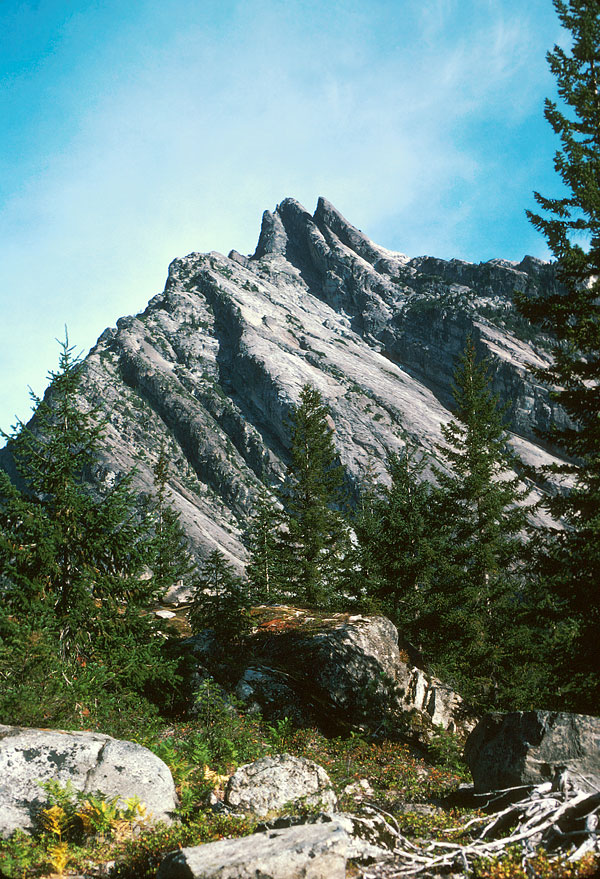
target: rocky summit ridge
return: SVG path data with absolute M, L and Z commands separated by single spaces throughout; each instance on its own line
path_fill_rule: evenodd
M 262 485 L 273 485 L 283 478 L 288 446 L 287 419 L 304 383 L 315 385 L 331 409 L 336 446 L 351 489 L 355 492 L 365 473 L 384 474 L 387 453 L 400 449 L 408 438 L 430 452 L 441 439 L 440 425 L 450 419 L 452 370 L 470 332 L 480 353 L 493 358 L 493 387 L 507 404 L 513 446 L 527 463 L 548 462 L 553 457 L 536 436 L 536 429 L 564 419 L 545 389 L 532 378 L 529 368 L 549 363 L 548 340 L 518 316 L 511 301 L 514 290 L 549 291 L 557 284 L 553 265 L 527 256 L 518 264 L 499 259 L 479 264 L 428 257 L 410 258 L 374 244 L 322 197 L 313 216 L 291 197 L 263 216 L 259 240 L 253 256 L 192 253 L 171 263 L 164 291 L 152 298 L 143 313 L 118 319 L 116 328 L 106 329 L 85 359 L 81 389 L 83 406 L 101 405 L 108 419 L 101 459 L 91 478 L 98 484 L 108 483 L 135 466 L 139 493 L 152 492 L 153 472 L 162 440 L 166 443 L 172 467 L 170 485 L 174 505 L 198 556 L 218 548 L 239 567 L 246 558 L 241 535 Z

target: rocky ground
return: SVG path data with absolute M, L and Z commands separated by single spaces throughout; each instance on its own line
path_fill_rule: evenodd
M 0 727 L 0 844 L 0 875 L 5 879 L 35 879 L 50 875 L 133 879 L 373 879 L 451 875 L 481 879 L 596 876 L 600 866 L 597 831 L 600 808 L 600 718 L 538 711 L 486 715 L 477 724 L 461 710 L 461 698 L 418 666 L 399 643 L 396 630 L 385 618 L 340 614 L 315 616 L 294 607 L 256 608 L 254 628 L 243 650 L 222 649 L 209 632 L 183 642 L 191 672 L 181 686 L 187 687 L 188 714 L 165 724 L 130 731 L 136 741 L 123 741 L 95 732 Z M 294 676 L 286 670 L 292 652 L 296 661 Z M 362 694 L 359 712 L 355 695 Z

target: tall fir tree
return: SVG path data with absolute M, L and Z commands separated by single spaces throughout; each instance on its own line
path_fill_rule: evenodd
M 5 694 L 18 693 L 24 682 L 11 657 L 20 653 L 17 642 L 27 630 L 47 645 L 40 654 L 46 663 L 54 655 L 65 679 L 82 674 L 84 669 L 111 688 L 126 686 L 142 690 L 153 681 L 171 673 L 161 656 L 156 620 L 147 611 L 159 595 L 155 584 L 145 578 L 146 562 L 152 543 L 148 524 L 139 519 L 129 473 L 101 494 L 90 490 L 84 479 L 95 462 L 104 427 L 98 409 L 86 410 L 79 397 L 80 364 L 67 340 L 62 343 L 58 371 L 50 373 L 50 387 L 43 401 L 32 395 L 36 410 L 30 427 L 19 423 L 8 438 L 10 451 L 25 488 L 15 488 L 4 471 L 0 473 L 0 580 L 3 604 L 0 614 L 0 663 L 4 671 Z
M 553 426 L 546 438 L 563 450 L 570 462 L 550 469 L 575 481 L 574 489 L 546 497 L 546 509 L 565 526 L 548 534 L 538 557 L 538 572 L 550 597 L 548 623 L 554 634 L 549 647 L 554 654 L 556 705 L 595 712 L 600 696 L 600 656 L 596 646 L 600 633 L 600 607 L 597 592 L 600 572 L 600 4 L 586 0 L 553 0 L 562 25 L 571 33 L 572 45 L 568 51 L 556 46 L 547 56 L 563 107 L 547 99 L 544 114 L 562 144 L 555 156 L 555 168 L 568 194 L 552 199 L 535 193 L 541 213 L 527 212 L 532 224 L 543 234 L 557 262 L 557 275 L 562 287 L 540 297 L 517 296 L 520 312 L 554 336 L 552 366 L 535 372 L 572 419 L 569 426 Z
M 249 555 L 246 574 L 251 602 L 258 604 L 270 604 L 285 601 L 286 597 L 283 580 L 281 531 L 283 520 L 282 510 L 275 500 L 264 491 L 259 498 L 256 508 L 245 534 L 245 540 Z
M 199 573 L 191 600 L 190 621 L 193 630 L 212 629 L 224 648 L 232 642 L 236 642 L 246 634 L 250 627 L 249 602 L 246 586 L 220 551 L 214 550 L 204 561 Z
M 350 548 L 349 528 L 341 511 L 343 503 L 343 472 L 334 443 L 330 415 L 318 390 L 307 384 L 302 388 L 299 405 L 294 409 L 291 421 L 291 460 L 280 496 L 284 509 L 284 527 L 281 533 L 282 546 L 281 552 L 283 587 L 297 600 L 313 606 L 330 608 L 338 603 L 345 575 L 345 564 Z
M 355 531 L 358 543 L 356 580 L 362 583 L 367 604 L 390 617 L 400 628 L 404 637 L 420 648 L 426 638 L 432 582 L 435 578 L 436 562 L 442 532 L 435 512 L 434 491 L 431 485 L 424 480 L 426 461 L 413 446 L 408 446 L 399 454 L 391 454 L 388 459 L 389 486 L 368 491 L 361 501 L 361 508 L 355 520 Z
M 446 468 L 436 468 L 440 528 L 446 531 L 445 550 L 438 560 L 437 587 L 434 594 L 433 609 L 438 614 L 439 626 L 429 632 L 431 655 L 454 680 L 461 691 L 480 707 L 506 705 L 517 688 L 513 683 L 515 668 L 515 641 L 523 638 L 518 622 L 525 599 L 523 578 L 520 574 L 523 556 L 523 533 L 527 524 L 527 514 L 523 504 L 527 491 L 512 471 L 517 459 L 509 450 L 497 397 L 489 390 L 490 378 L 486 361 L 478 362 L 473 341 L 469 338 L 454 374 L 455 417 L 441 428 L 446 443 L 437 447 Z
M 154 497 L 149 500 L 148 506 L 154 527 L 154 538 L 152 544 L 152 554 L 148 561 L 152 570 L 154 581 L 159 588 L 168 589 L 180 580 L 186 586 L 190 585 L 197 571 L 197 566 L 190 553 L 187 539 L 180 521 L 180 513 L 173 508 L 168 484 L 170 468 L 166 445 L 162 440 L 157 461 L 153 468 L 154 478 Z

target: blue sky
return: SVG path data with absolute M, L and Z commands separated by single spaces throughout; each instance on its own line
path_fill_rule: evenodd
M 556 42 L 565 42 L 550 0 L 277 0 L 38 0 L 0 0 L 0 428 L 29 415 L 28 385 L 42 394 L 67 323 L 72 342 L 83 352 L 119 317 L 139 310 L 163 287 L 169 261 L 192 251 L 253 251 L 263 212 L 291 194 L 312 211 L 320 194 L 329 198 L 348 219 L 380 244 L 413 256 L 426 254 L 480 261 L 496 257 L 548 256 L 544 241 L 527 223 L 523 209 L 533 206 L 532 190 L 554 195 L 560 190 L 552 162 L 557 143 L 542 114 L 544 97 L 555 92 L 544 54 Z

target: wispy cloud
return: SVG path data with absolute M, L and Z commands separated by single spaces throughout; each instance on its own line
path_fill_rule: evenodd
M 169 259 L 192 250 L 253 250 L 262 210 L 293 194 L 312 209 L 319 193 L 327 196 L 356 224 L 384 244 L 408 252 L 479 258 L 520 253 L 529 247 L 524 221 L 516 222 L 510 196 L 518 199 L 527 177 L 526 169 L 538 161 L 526 129 L 549 85 L 542 55 L 557 32 L 547 0 L 533 0 L 525 12 L 517 1 L 445 0 L 424 4 L 415 0 L 338 0 L 327 5 L 313 0 L 255 0 L 124 4 L 83 2 L 76 15 L 66 13 L 70 4 L 46 1 L 35 5 L 49 16 L 46 46 L 6 71 L 10 153 L 0 154 L 0 190 L 6 196 L 0 215 L 0 298 L 6 319 L 0 331 L 0 425 L 6 426 L 15 410 L 25 416 L 25 384 L 42 391 L 45 371 L 56 360 L 53 339 L 67 321 L 74 341 L 88 347 L 107 324 L 139 308 L 161 288 Z M 9 1 L 12 28 L 32 25 L 27 5 Z M 503 152 L 512 160 L 520 148 L 520 172 L 503 160 Z M 493 183 L 501 175 L 514 181 L 514 189 Z

